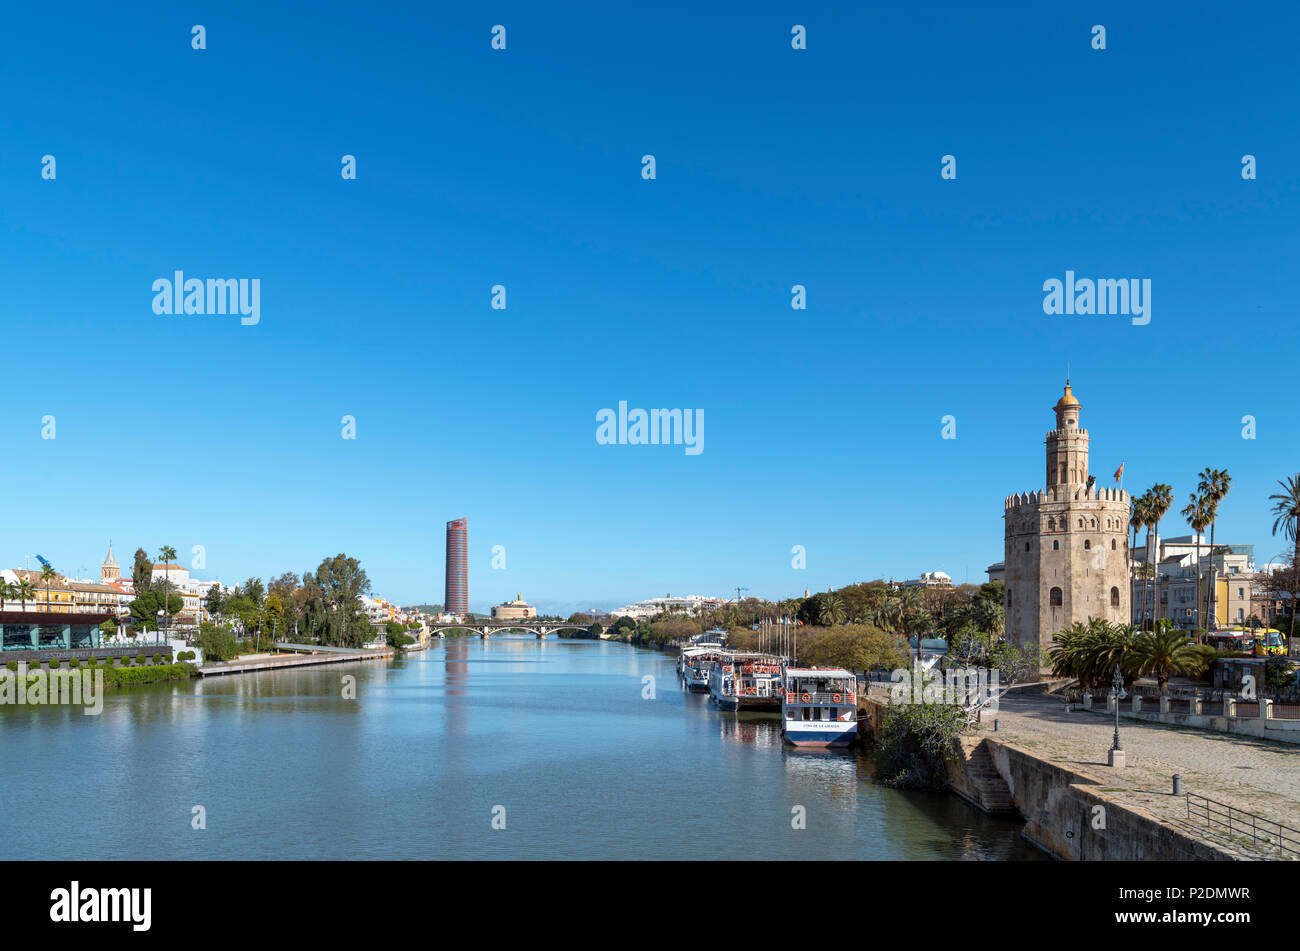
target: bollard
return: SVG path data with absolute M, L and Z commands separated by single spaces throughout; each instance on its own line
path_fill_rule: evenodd
M 1000 728 L 1000 719 L 996 718 L 994 720 L 993 728 L 994 732 L 998 732 Z
M 1172 778 L 1173 780 L 1173 796 L 1183 796 L 1182 776 L 1178 774 L 1174 774 Z

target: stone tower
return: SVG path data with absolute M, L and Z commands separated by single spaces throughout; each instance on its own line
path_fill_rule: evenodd
M 110 541 L 108 552 L 105 560 L 101 564 L 101 582 L 115 581 L 120 579 L 119 565 L 115 559 L 111 543 Z
M 1131 623 L 1127 533 L 1130 510 L 1129 494 L 1119 489 L 1096 488 L 1089 475 L 1089 434 L 1079 426 L 1081 405 L 1066 382 L 1064 393 L 1055 406 L 1056 428 L 1046 436 L 1046 489 L 1008 497 L 1005 501 L 1006 635 L 1018 647 L 1039 643 L 1046 664 L 1046 651 L 1061 628 L 1096 617 L 1123 624 Z

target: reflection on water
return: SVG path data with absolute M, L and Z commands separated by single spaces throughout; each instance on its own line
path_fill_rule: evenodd
M 398 661 L 335 665 L 133 688 L 109 694 L 99 718 L 64 708 L 0 708 L 0 739 L 7 759 L 0 786 L 0 858 L 54 856 L 74 845 L 87 858 L 680 858 L 975 859 L 1040 857 L 1018 834 L 1020 822 L 986 817 L 951 794 L 899 792 L 873 783 L 869 759 L 853 751 L 796 749 L 782 745 L 775 713 L 720 713 L 704 695 L 681 691 L 671 657 L 616 643 L 506 636 L 450 639 Z M 192 806 L 206 807 L 208 830 L 190 829 Z M 495 806 L 506 809 L 506 830 L 490 827 Z M 355 677 L 356 699 L 343 699 L 344 677 Z M 807 828 L 794 829 L 791 817 L 801 809 Z M 644 699 L 648 676 L 654 699 Z

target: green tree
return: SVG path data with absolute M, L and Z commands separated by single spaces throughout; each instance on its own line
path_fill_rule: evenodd
M 1131 584 L 1137 581 L 1139 577 L 1137 567 L 1135 562 L 1138 532 L 1143 527 L 1148 524 L 1151 506 L 1150 492 L 1130 497 L 1130 517 L 1129 524 L 1132 536 L 1132 542 L 1129 549 L 1129 564 Z M 1141 588 L 1139 620 L 1140 625 L 1145 625 L 1146 585 L 1142 583 Z
M 1201 606 L 1200 536 L 1212 521 L 1214 503 L 1204 494 L 1190 494 L 1188 504 L 1182 509 L 1181 514 L 1193 531 L 1195 539 L 1195 572 L 1196 576 L 1195 627 L 1203 628 Z
M 223 613 L 224 600 L 224 596 L 219 584 L 214 583 L 209 589 L 205 601 L 205 607 L 211 617 L 216 618 Z
M 143 548 L 138 548 L 133 555 L 132 577 L 133 589 L 138 596 L 150 588 L 152 580 L 152 563 Z
M 164 606 L 165 618 L 169 623 L 171 612 L 167 606 L 169 601 L 168 596 L 170 589 L 169 576 L 170 562 L 176 558 L 176 551 L 174 547 L 170 546 L 162 546 L 159 551 L 159 559 L 164 563 L 164 582 L 163 584 L 164 596 L 163 602 Z
M 183 601 L 180 595 L 173 593 L 167 595 L 165 603 L 162 590 L 151 587 L 134 599 L 128 606 L 133 623 L 137 629 L 158 630 L 158 621 L 157 616 L 160 611 L 166 614 L 179 612 L 183 607 Z
M 1215 524 L 1218 513 L 1218 506 L 1230 491 L 1232 478 L 1227 469 L 1212 469 L 1207 467 L 1200 474 L 1198 488 L 1202 495 L 1210 499 L 1213 503 L 1210 522 L 1210 545 L 1211 551 L 1209 609 L 1210 620 L 1206 627 L 1217 628 L 1217 573 L 1214 561 L 1215 549 Z
M 841 667 L 847 670 L 864 672 L 877 669 L 896 669 L 908 664 L 907 652 L 899 638 L 878 628 L 864 625 L 851 624 L 834 627 L 817 636 L 803 652 L 804 661 L 815 665 Z
M 210 622 L 201 622 L 200 631 L 196 639 L 196 645 L 203 653 L 205 662 L 229 660 L 237 656 L 238 652 L 238 646 L 233 633 L 229 628 L 219 626 Z
M 0 578 L 0 611 L 4 610 L 6 600 L 13 600 L 17 599 L 17 585 L 2 578 Z
M 1159 523 L 1173 505 L 1173 490 L 1169 484 L 1157 483 L 1151 487 L 1146 494 L 1148 499 L 1147 512 L 1148 522 L 1146 523 L 1149 537 L 1154 533 L 1155 537 L 1159 538 Z M 1153 619 L 1158 618 L 1159 612 L 1157 593 L 1159 552 L 1157 545 L 1152 545 L 1152 562 L 1156 570 L 1153 576 L 1152 589 Z
M 1274 503 L 1272 513 L 1276 516 L 1271 532 L 1275 537 L 1281 529 L 1294 546 L 1292 560 L 1292 579 L 1300 579 L 1300 472 L 1284 481 L 1279 480 L 1278 485 L 1283 490 L 1268 497 Z M 1296 606 L 1300 604 L 1300 580 L 1293 580 L 1291 593 L 1290 630 L 1288 641 L 1288 652 L 1293 654 L 1297 651 L 1295 631 Z
M 45 584 L 46 602 L 47 606 L 46 611 L 50 611 L 51 593 L 51 589 L 54 581 L 58 576 L 58 574 L 49 563 L 43 565 L 40 577 L 42 582 Z
M 14 589 L 13 597 L 19 600 L 23 611 L 26 612 L 26 602 L 29 600 L 35 600 L 35 589 L 29 579 L 25 578 L 20 578 Z

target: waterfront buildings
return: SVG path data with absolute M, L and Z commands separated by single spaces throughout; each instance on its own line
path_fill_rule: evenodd
M 491 609 L 491 615 L 493 619 L 502 620 L 536 618 L 537 614 L 536 608 L 528 604 L 522 599 L 522 594 L 518 593 L 515 601 L 508 601 L 496 606 Z
M 1202 625 L 1211 629 L 1246 624 L 1253 613 L 1252 603 L 1257 585 L 1253 545 L 1216 543 L 1213 554 L 1205 535 L 1189 535 L 1165 538 L 1149 533 L 1145 547 L 1134 552 L 1135 577 L 1132 583 L 1132 623 L 1168 617 L 1180 628 L 1192 629 Z
M 694 595 L 674 597 L 667 593 L 664 597 L 648 599 L 629 604 L 611 613 L 615 616 L 625 616 L 634 620 L 647 619 L 662 613 L 680 613 L 694 616 L 704 611 L 718 608 L 727 603 L 725 599 Z
M 446 523 L 446 553 L 444 610 L 446 614 L 461 616 L 468 614 L 468 561 L 467 518 L 460 518 Z
M 891 580 L 889 585 L 893 588 L 914 587 L 933 588 L 952 587 L 953 583 L 951 577 L 943 571 L 935 571 L 931 572 L 923 572 L 919 578 L 900 581 Z
M 1045 651 L 1061 628 L 1096 617 L 1115 623 L 1129 623 L 1128 541 L 1129 494 L 1121 489 L 1098 488 L 1089 472 L 1090 435 L 1079 426 L 1081 407 L 1067 379 L 1063 395 L 1053 408 L 1057 425 L 1046 437 L 1046 488 L 1004 499 L 1004 532 L 1007 636 L 1016 646 L 1038 645 Z

